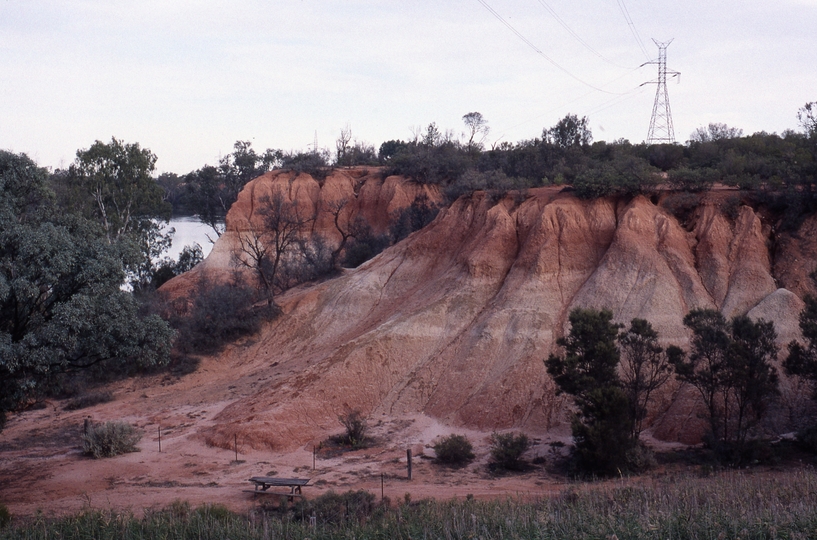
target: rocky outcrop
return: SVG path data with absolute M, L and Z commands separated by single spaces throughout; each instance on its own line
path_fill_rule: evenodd
M 650 320 L 665 342 L 685 346 L 688 336 L 681 319 L 691 308 L 717 308 L 727 315 L 745 314 L 774 321 L 782 343 L 798 336 L 797 317 L 802 306 L 803 274 L 814 266 L 815 240 L 804 232 L 776 238 L 758 213 L 744 205 L 732 220 L 711 201 L 703 201 L 688 229 L 650 199 L 583 201 L 554 189 L 531 190 L 522 203 L 509 197 L 497 202 L 479 191 L 443 210 L 434 222 L 358 268 L 323 283 L 295 288 L 279 298 L 283 313 L 256 338 L 225 353 L 224 360 L 241 366 L 241 375 L 258 381 L 257 391 L 233 400 L 202 435 L 212 444 L 228 445 L 237 431 L 251 444 L 281 446 L 302 444 L 337 429 L 337 415 L 347 408 L 358 408 L 375 420 L 380 416 L 423 412 L 450 424 L 479 429 L 521 428 L 533 433 L 568 434 L 569 401 L 557 394 L 543 362 L 567 328 L 567 314 L 575 307 L 610 308 L 620 323 L 638 317 Z M 344 172 L 329 177 L 322 187 L 309 177 L 266 176 L 249 184 L 228 216 L 229 231 L 251 226 L 259 200 L 279 188 L 306 206 L 339 197 L 353 197 L 355 211 L 384 231 L 394 210 L 410 203 L 421 188 L 396 177 L 384 179 Z M 701 433 L 689 390 L 669 385 L 650 413 L 654 437 L 691 442 Z M 220 239 L 204 268 L 218 268 L 220 253 L 229 249 L 229 234 Z M 323 215 L 314 228 L 332 239 L 332 226 Z M 790 263 L 785 248 L 804 260 L 800 266 Z M 802 231 L 815 225 L 807 220 Z

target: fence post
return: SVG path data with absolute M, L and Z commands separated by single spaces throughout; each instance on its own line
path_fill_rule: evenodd
M 412 453 L 411 448 L 407 449 L 407 468 L 408 480 L 412 480 Z

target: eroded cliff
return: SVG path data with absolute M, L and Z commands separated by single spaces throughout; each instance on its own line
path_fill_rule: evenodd
M 583 201 L 554 189 L 531 190 L 524 199 L 508 197 L 498 201 L 480 192 L 456 201 L 431 224 L 361 266 L 322 283 L 298 287 L 277 298 L 283 312 L 258 337 L 224 352 L 224 362 L 234 362 L 238 375 L 254 381 L 254 391 L 235 398 L 202 434 L 209 443 L 228 447 L 235 433 L 254 446 L 288 447 L 314 440 L 337 428 L 337 415 L 347 407 L 360 409 L 371 418 L 423 412 L 450 424 L 485 430 L 515 427 L 534 433 L 568 433 L 569 400 L 557 393 L 542 363 L 566 329 L 567 314 L 575 307 L 610 308 L 620 323 L 639 317 L 650 321 L 666 343 L 687 344 L 682 318 L 691 308 L 717 308 L 727 315 L 745 314 L 774 321 L 782 344 L 797 337 L 801 296 L 810 290 L 807 275 L 815 268 L 815 220 L 811 217 L 794 233 L 779 234 L 751 207 L 742 205 L 732 219 L 722 210 L 716 193 L 706 197 L 685 227 L 659 203 L 640 196 L 628 201 L 609 199 Z M 426 188 L 393 176 L 382 181 L 374 170 L 335 172 L 321 185 L 310 177 L 279 173 L 266 175 L 248 184 L 228 216 L 228 232 L 218 241 L 210 257 L 196 272 L 227 270 L 237 233 L 252 226 L 259 203 L 276 190 L 318 213 L 313 230 L 334 242 L 340 241 L 329 215 L 322 211 L 322 201 L 349 200 L 348 220 L 362 214 L 377 230 L 386 230 L 391 216 Z M 651 431 L 656 438 L 693 442 L 701 433 L 690 391 L 670 384 L 651 409 Z

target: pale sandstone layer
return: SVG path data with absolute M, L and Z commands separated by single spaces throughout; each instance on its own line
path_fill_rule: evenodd
M 200 434 L 208 443 L 227 448 L 236 434 L 255 447 L 289 448 L 314 441 L 337 429 L 337 415 L 352 407 L 373 418 L 424 413 L 450 425 L 480 430 L 518 428 L 534 433 L 568 434 L 570 400 L 557 394 L 542 362 L 569 327 L 567 316 L 574 307 L 608 308 L 622 324 L 636 317 L 648 319 L 666 342 L 686 346 L 688 336 L 681 319 L 692 308 L 716 308 L 729 317 L 743 314 L 775 321 L 781 344 L 799 336 L 797 323 L 803 294 L 810 291 L 806 276 L 814 269 L 815 219 L 808 219 L 795 234 L 778 234 L 750 207 L 742 205 L 733 220 L 720 210 L 716 197 L 704 201 L 685 230 L 674 216 L 645 197 L 583 201 L 554 189 L 531 190 L 522 201 L 508 197 L 497 202 L 482 192 L 458 200 L 431 224 L 359 267 L 323 282 L 294 289 L 277 298 L 284 314 L 266 326 L 260 335 L 223 353 L 223 362 L 234 362 L 237 376 L 254 381 L 254 390 L 228 404 Z M 342 223 L 363 216 L 379 233 L 387 230 L 390 219 L 422 192 L 436 199 L 436 192 L 398 177 L 380 178 L 376 169 L 336 171 L 321 184 L 305 174 L 271 173 L 248 184 L 227 217 L 228 232 L 220 238 L 207 260 L 189 276 L 170 283 L 168 289 L 182 291 L 197 275 L 230 271 L 236 235 L 257 225 L 258 208 L 277 191 L 317 215 L 312 231 L 334 245 L 341 240 L 325 207 L 330 201 L 347 200 Z M 689 389 L 670 384 L 651 410 L 652 434 L 659 439 L 692 442 L 700 438 L 701 424 Z

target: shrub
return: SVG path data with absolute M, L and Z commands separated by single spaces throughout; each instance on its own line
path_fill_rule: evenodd
M 508 177 L 504 172 L 497 170 L 482 172 L 470 169 L 458 177 L 445 188 L 445 194 L 448 201 L 452 202 L 463 195 L 469 195 L 476 191 L 486 191 L 493 201 L 497 201 L 510 191 L 527 189 L 530 183 L 521 179 Z
M 398 242 L 414 232 L 423 228 L 434 220 L 439 211 L 439 207 L 435 203 L 431 202 L 425 193 L 421 193 L 415 197 L 411 205 L 394 214 L 394 219 L 390 227 L 390 232 L 393 242 Z
M 253 334 L 259 330 L 264 317 L 264 310 L 254 308 L 255 293 L 250 287 L 235 283 L 215 284 L 204 280 L 199 286 L 189 315 L 175 319 L 174 324 L 180 331 L 176 344 L 182 352 L 201 353 L 214 353 L 219 351 L 227 344 L 241 337 Z
M 473 451 L 473 447 L 469 440 L 463 435 L 454 434 L 443 438 L 433 446 L 439 462 L 450 465 L 462 465 L 471 462 L 475 457 Z
M 317 182 L 323 182 L 331 170 L 329 166 L 329 156 L 328 151 L 322 149 L 310 152 L 298 152 L 288 153 L 283 156 L 282 165 L 282 169 L 289 169 L 297 174 L 303 173 L 312 176 Z
M 697 194 L 685 192 L 668 195 L 662 202 L 662 206 L 676 217 L 683 226 L 687 226 L 692 218 L 696 209 L 700 206 L 701 197 Z
M 75 399 L 66 404 L 64 408 L 68 411 L 77 410 L 93 406 L 102 403 L 112 402 L 114 398 L 111 392 L 106 391 L 86 395 Z
M 349 268 L 355 268 L 377 255 L 389 246 L 391 241 L 388 235 L 379 235 L 374 232 L 369 225 L 362 217 L 358 217 L 352 225 L 352 233 L 353 239 L 346 248 L 343 261 L 343 266 Z
M 7 506 L 3 504 L 0 504 L 0 529 L 5 528 L 11 521 L 12 517 L 10 512 Z
M 363 447 L 366 441 L 366 435 L 368 427 L 366 419 L 359 410 L 352 410 L 338 417 L 339 421 L 345 428 L 345 432 L 341 439 L 340 443 L 347 444 L 355 448 Z
M 128 423 L 111 421 L 103 424 L 90 424 L 87 432 L 82 435 L 83 452 L 96 458 L 111 457 L 124 453 L 140 451 L 136 445 L 142 437 L 142 433 Z
M 193 513 L 197 515 L 205 521 L 210 520 L 225 522 L 229 522 L 239 516 L 223 505 L 215 503 L 217 504 L 206 504 L 195 509 Z
M 365 490 L 351 491 L 341 494 L 330 491 L 312 500 L 303 500 L 294 506 L 294 516 L 306 519 L 314 515 L 319 523 L 337 525 L 349 521 L 364 521 L 371 516 L 375 509 L 375 495 Z
M 717 179 L 718 174 L 716 170 L 708 168 L 693 169 L 685 168 L 681 168 L 670 171 L 668 177 L 668 183 L 672 189 L 691 192 L 698 192 L 710 190 Z
M 491 465 L 495 468 L 509 470 L 523 470 L 527 463 L 522 459 L 522 455 L 530 448 L 531 443 L 528 437 L 524 434 L 509 433 L 505 434 L 493 433 L 491 436 Z
M 803 449 L 813 453 L 817 453 L 817 426 L 812 426 L 800 431 L 796 435 L 796 440 Z

